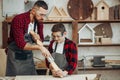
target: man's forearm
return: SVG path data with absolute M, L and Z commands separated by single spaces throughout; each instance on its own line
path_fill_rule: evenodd
M 27 43 L 24 48 L 24 50 L 40 50 L 42 46 L 43 45 L 39 46 L 41 45 Z

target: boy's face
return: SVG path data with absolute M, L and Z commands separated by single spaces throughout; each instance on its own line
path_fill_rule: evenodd
M 64 32 L 62 36 L 62 33 L 60 31 L 58 32 L 52 32 L 52 36 L 53 40 L 54 40 L 59 43 L 63 42 L 65 38 L 65 34 Z

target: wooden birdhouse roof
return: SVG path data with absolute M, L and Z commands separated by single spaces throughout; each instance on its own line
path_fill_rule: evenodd
M 56 6 L 54 6 L 50 12 L 48 16 L 49 17 L 58 17 L 62 16 L 62 14 Z
M 96 32 L 87 24 L 86 24 L 81 28 L 80 29 L 78 32 L 79 33 L 85 28 L 86 28 L 93 32 L 94 33 Z
M 69 17 L 67 13 L 64 9 L 65 8 L 60 8 L 60 11 L 63 17 Z
M 109 6 L 104 0 L 100 0 L 102 1 L 99 1 L 96 5 L 97 8 L 98 6 L 103 4 L 107 6 L 108 8 Z

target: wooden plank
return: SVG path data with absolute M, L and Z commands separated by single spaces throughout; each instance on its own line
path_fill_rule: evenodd
M 77 46 L 78 42 L 77 44 L 78 40 L 78 22 L 77 21 L 73 21 L 72 24 L 72 41 L 76 43 L 76 47 L 79 47 Z M 74 72 L 73 73 L 73 74 L 77 74 L 78 72 L 78 66 L 77 66 Z
M 90 39 L 80 39 L 80 42 L 92 42 L 92 40 Z
M 72 41 L 76 43 L 77 45 L 78 35 L 78 22 L 77 21 L 73 21 L 72 24 Z
M 112 20 L 120 20 L 120 5 L 116 5 L 109 8 L 109 19 Z
M 55 71 L 61 70 L 54 61 L 53 57 L 50 55 L 51 56 L 47 57 L 47 59 L 50 63 L 52 67 Z M 30 31 L 31 36 L 32 34 L 33 39 L 36 40 L 36 45 L 37 44 L 41 46 L 42 47 L 44 47 L 42 42 L 38 39 L 37 40 L 36 39 L 37 37 L 35 36 L 37 36 L 35 32 L 34 31 Z M 49 52 L 49 50 L 47 54 L 51 54 Z M 60 76 L 58 77 L 62 77 L 64 76 Z M 47 48 L 42 48 L 45 49 Z
M 8 44 L 7 45 L 8 35 L 8 23 L 5 21 L 3 21 L 2 24 L 2 48 L 6 48 Z
M 102 76 L 95 74 L 81 74 L 79 75 L 70 75 L 66 77 L 62 78 L 59 78 L 47 75 L 45 76 L 16 76 L 16 79 L 14 80 L 86 80 L 86 76 L 88 80 L 100 80 L 100 77 Z
M 104 44 L 112 44 L 112 39 L 110 38 L 101 38 L 101 43 Z
M 107 63 L 113 63 L 120 64 L 120 60 L 103 60 Z
M 114 7 L 110 7 L 109 10 L 109 20 L 114 20 Z
M 7 55 L 6 57 L 5 49 L 0 49 L 0 60 L 1 58 L 0 63 L 0 76 L 4 76 L 5 75 L 6 67 L 6 59 Z M 1 80 L 1 79 L 0 78 L 0 80 Z
M 1 77 L 0 75 L 0 80 L 15 80 L 15 77 Z

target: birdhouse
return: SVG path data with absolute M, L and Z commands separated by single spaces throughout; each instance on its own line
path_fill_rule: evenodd
M 103 0 L 101 0 L 101 1 L 97 3 L 96 8 L 97 6 L 97 20 L 109 20 L 109 5 Z
M 95 34 L 93 33 L 95 33 L 93 29 L 87 24 L 86 24 L 78 31 L 79 37 L 79 44 L 94 44 L 95 43 L 95 39 L 94 38 Z

